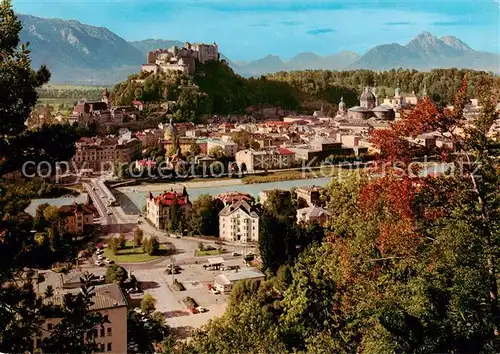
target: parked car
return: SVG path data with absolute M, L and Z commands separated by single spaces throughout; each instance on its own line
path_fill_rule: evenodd
M 232 256 L 238 256 L 241 255 L 237 252 L 232 252 Z
M 98 254 L 100 255 L 97 255 L 97 259 L 103 261 L 105 258 L 106 257 L 102 254 Z
M 102 249 L 97 249 L 95 253 L 97 254 L 95 255 L 99 255 L 103 253 L 105 251 Z
M 100 267 L 105 265 L 104 264 L 102 261 L 97 260 L 96 262 L 95 260 L 95 265 Z
M 115 262 L 113 260 L 108 258 L 109 259 L 105 259 L 104 262 L 109 265 L 109 264 L 113 264 Z
M 139 307 L 135 307 L 137 308 L 134 308 L 134 312 L 138 313 L 139 314 L 143 314 L 143 312 Z
M 197 312 L 202 313 L 208 312 L 208 309 L 200 306 L 196 308 Z
M 219 293 L 221 292 L 217 289 L 213 287 L 211 287 L 211 292 L 215 295 L 221 294 Z
M 107 214 L 108 215 L 112 215 L 113 214 L 112 211 L 108 211 Z

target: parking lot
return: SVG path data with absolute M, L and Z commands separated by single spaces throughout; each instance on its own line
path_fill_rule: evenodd
M 156 309 L 166 315 L 168 324 L 172 327 L 187 330 L 200 327 L 208 322 L 209 319 L 222 315 L 226 309 L 227 301 L 229 296 L 220 294 L 216 295 L 210 291 L 208 285 L 213 283 L 214 277 L 222 272 L 219 270 L 205 270 L 202 264 L 193 264 L 189 265 L 183 265 L 179 273 L 174 275 L 175 279 L 184 285 L 186 290 L 181 291 L 177 291 L 172 287 L 173 281 L 172 275 L 165 272 L 166 268 L 162 269 L 134 270 L 133 272 L 136 277 L 141 283 L 142 290 L 154 296 L 157 300 Z M 182 300 L 188 296 L 196 301 L 198 305 L 209 310 L 204 313 L 200 313 L 192 314 Z M 242 257 L 226 261 L 226 266 L 236 265 L 245 266 L 242 261 Z

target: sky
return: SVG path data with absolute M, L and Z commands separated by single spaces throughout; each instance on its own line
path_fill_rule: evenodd
M 269 54 L 288 59 L 300 52 L 314 52 L 322 56 L 346 50 L 362 54 L 376 45 L 392 43 L 405 44 L 424 30 L 437 36 L 454 35 L 476 50 L 500 53 L 500 0 L 419 0 L 363 0 L 318 1 L 280 0 L 240 1 L 216 0 L 13 0 L 14 9 L 21 13 L 43 17 L 76 20 L 86 24 L 106 27 L 128 41 L 152 38 L 197 42 L 218 43 L 220 51 L 233 60 L 253 60 Z

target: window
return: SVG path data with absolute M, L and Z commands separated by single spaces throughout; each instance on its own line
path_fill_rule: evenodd
M 102 328 L 100 328 L 100 337 L 104 337 L 105 335 L 105 330 L 102 326 Z
M 112 334 L 112 329 L 113 328 L 109 327 L 107 329 L 107 336 L 111 336 Z
M 99 349 L 100 352 L 104 352 L 105 350 L 105 344 L 100 344 Z
M 112 351 L 112 343 L 110 342 L 108 343 L 107 344 L 107 351 L 110 352 Z
M 48 323 L 47 326 L 47 327 L 50 332 L 53 328 L 53 324 L 52 323 Z

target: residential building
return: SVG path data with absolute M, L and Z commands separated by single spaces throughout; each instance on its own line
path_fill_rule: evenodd
M 94 216 L 97 215 L 97 211 L 94 206 L 90 205 L 82 204 L 75 204 L 62 206 L 58 208 L 58 214 L 61 220 L 60 231 L 65 232 L 72 234 L 81 234 L 85 232 L 85 227 L 94 224 Z
M 279 194 L 280 198 L 284 199 L 286 198 L 290 198 L 290 191 L 281 189 L 274 189 L 272 190 L 261 190 L 259 193 L 259 202 L 261 205 L 265 205 L 271 193 L 275 192 Z
M 217 275 L 214 280 L 214 287 L 222 293 L 227 294 L 231 293 L 232 289 L 237 282 L 243 280 L 262 281 L 265 279 L 265 275 L 262 272 L 255 268 L 242 268 L 231 272 L 227 272 Z
M 158 146 L 160 141 L 163 136 L 163 130 L 159 129 L 147 129 L 143 131 L 135 133 L 135 137 L 140 141 L 142 149 L 152 148 L 153 147 Z
M 250 204 L 253 200 L 253 198 L 250 194 L 241 193 L 233 191 L 234 192 L 226 192 L 217 196 L 215 199 L 219 199 L 223 202 L 224 206 L 227 206 L 232 204 L 243 200 L 249 202 Z
M 320 225 L 324 225 L 328 219 L 331 215 L 331 213 L 321 207 L 315 206 L 317 205 L 313 205 L 308 207 L 299 209 L 297 211 L 297 223 L 304 223 L 308 224 L 316 222 Z
M 130 133 L 125 137 L 119 137 L 109 136 L 102 138 L 98 137 L 88 138 L 82 138 L 76 142 L 76 152 L 72 159 L 73 165 L 80 169 L 90 169 L 95 171 L 110 170 L 116 162 L 131 163 L 140 151 L 140 144 L 139 140 L 130 137 Z
M 323 201 L 321 199 L 321 195 L 325 193 L 326 189 L 322 187 L 313 185 L 308 187 L 301 187 L 296 189 L 295 192 L 300 205 L 301 202 L 309 206 L 322 205 Z
M 241 200 L 237 202 L 226 206 L 219 214 L 219 236 L 221 240 L 232 241 L 239 241 L 243 243 L 250 242 L 257 242 L 259 238 L 259 216 L 254 208 L 246 200 Z
M 245 171 L 252 172 L 260 170 L 281 169 L 290 168 L 294 166 L 295 160 L 295 153 L 289 149 L 283 148 L 272 148 L 274 149 L 262 150 L 256 150 L 250 149 L 238 151 L 236 154 L 236 162 L 241 171 Z
M 235 155 L 237 151 L 237 144 L 231 141 L 224 141 L 216 139 L 208 139 L 207 142 L 207 152 L 209 152 L 214 148 L 221 148 L 225 157 L 233 158 Z
M 156 169 L 157 164 L 155 160 L 147 159 L 142 159 L 144 160 L 139 160 L 135 161 L 135 169 L 142 171 Z
M 87 125 L 94 122 L 103 125 L 108 125 L 121 124 L 127 121 L 135 121 L 139 110 L 135 105 L 129 106 L 119 106 L 113 107 L 110 100 L 110 94 L 107 89 L 104 89 L 101 101 L 89 101 L 84 99 L 79 101 L 75 106 L 72 113 L 68 118 L 68 122 L 71 124 L 76 123 L 80 125 Z
M 189 213 L 191 209 L 191 203 L 185 187 L 181 187 L 173 184 L 171 190 L 163 193 L 155 197 L 150 193 L 147 199 L 146 208 L 146 219 L 150 221 L 156 228 L 161 229 L 167 228 L 172 215 L 173 208 L 177 207 L 182 215 L 185 215 Z
M 107 317 L 109 323 L 105 323 L 102 327 L 97 327 L 88 334 L 95 338 L 99 352 L 110 353 L 118 353 L 123 354 L 127 353 L 127 302 L 118 284 L 113 283 L 104 285 L 95 286 L 95 295 L 93 299 L 93 304 L 90 308 L 90 312 L 98 312 Z M 43 302 L 47 305 L 51 304 L 56 306 L 64 304 L 64 295 L 69 294 L 77 295 L 80 291 L 79 287 L 74 289 L 56 290 L 52 297 L 44 297 Z M 40 339 L 42 339 L 50 336 L 55 327 L 61 320 L 60 318 L 47 318 L 42 326 L 41 336 L 34 339 L 34 348 L 39 348 Z

